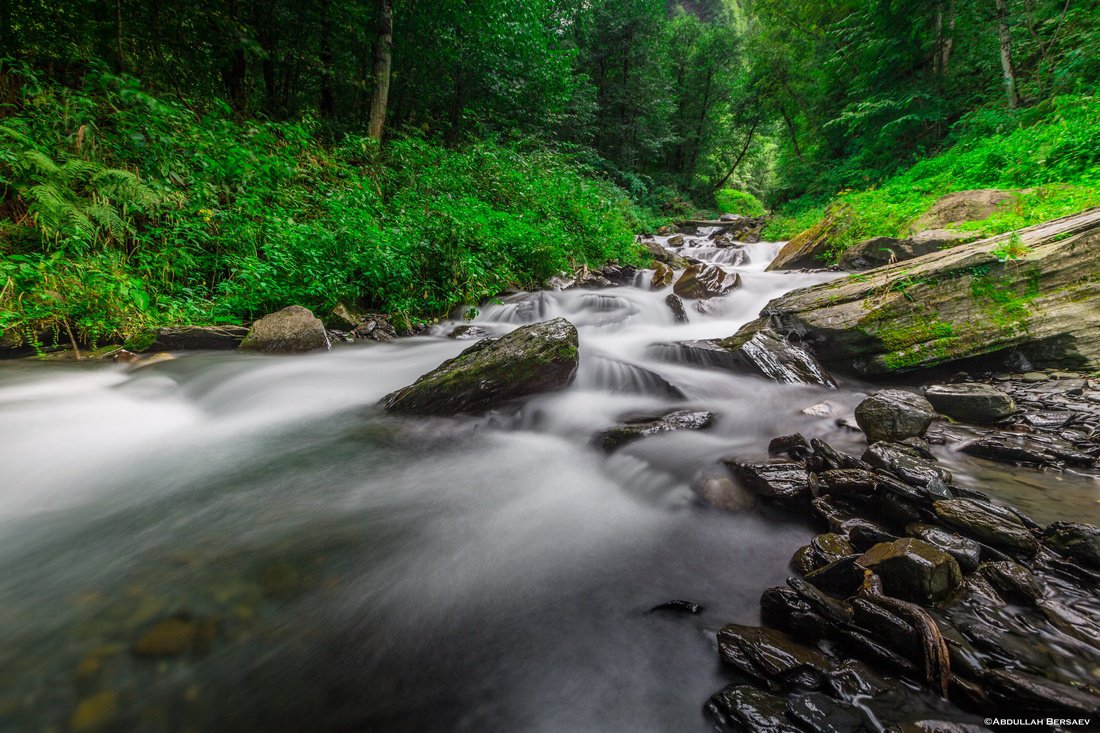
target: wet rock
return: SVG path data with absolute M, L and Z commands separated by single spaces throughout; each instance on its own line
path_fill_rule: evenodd
M 484 327 L 468 324 L 464 324 L 456 327 L 448 334 L 448 338 L 459 340 L 478 340 L 489 337 L 490 333 Z
M 750 463 L 735 461 L 725 461 L 736 479 L 743 487 L 757 495 L 786 504 L 800 504 L 810 500 L 811 494 L 808 472 L 802 464 L 781 462 L 771 463 Z
M 955 558 L 963 572 L 972 572 L 978 568 L 981 554 L 981 547 L 978 542 L 934 525 L 916 523 L 906 526 L 907 533 L 931 545 Z
M 844 699 L 851 699 L 857 696 L 875 697 L 895 687 L 897 683 L 884 677 L 859 660 L 847 659 L 834 667 L 830 672 L 827 679 L 827 687 L 834 696 Z
M 966 723 L 938 720 L 922 720 L 912 723 L 906 723 L 890 728 L 890 733 L 990 733 L 990 729 L 977 724 Z
M 830 532 L 817 535 L 811 540 L 811 545 L 828 563 L 855 554 L 855 550 L 846 537 L 836 533 Z
M 821 479 L 829 494 L 859 501 L 868 501 L 875 498 L 878 480 L 873 472 L 863 469 L 830 469 L 821 473 Z
M 880 391 L 862 401 L 855 410 L 856 422 L 867 435 L 870 442 L 885 441 L 899 441 L 907 438 L 923 436 L 935 416 L 932 405 L 921 396 L 901 390 L 888 389 Z
M 797 593 L 787 587 L 769 588 L 761 597 L 761 620 L 770 626 L 787 632 L 802 640 L 811 642 L 823 639 L 835 638 L 836 628 L 832 623 L 814 611 L 812 607 Z
M 832 531 L 841 532 L 844 524 L 856 517 L 859 512 L 844 501 L 836 497 L 820 496 L 811 500 L 810 505 L 814 514 L 826 522 Z
M 243 349 L 271 353 L 286 353 L 305 352 L 330 349 L 330 343 L 323 323 L 306 308 L 299 306 L 291 306 L 266 316 L 253 323 L 247 335 L 239 347 Z
M 982 424 L 990 423 L 1004 418 L 1015 412 L 1016 406 L 1012 397 L 992 386 L 978 383 L 936 384 L 925 390 L 925 396 L 937 412 L 963 422 Z
M 838 265 L 844 270 L 861 270 L 892 263 L 900 259 L 909 259 L 909 257 L 899 257 L 903 240 L 891 237 L 880 236 L 861 241 L 845 249 L 838 261 Z
M 675 274 L 673 270 L 669 265 L 659 262 L 656 265 L 650 284 L 651 289 L 655 290 L 660 289 L 672 284 Z
M 842 529 L 848 536 L 854 548 L 862 552 L 866 551 L 876 544 L 894 541 L 898 538 L 879 525 L 863 518 L 854 518 L 843 523 Z
M 946 499 L 954 497 L 946 485 L 952 478 L 950 473 L 926 459 L 918 457 L 898 445 L 885 442 L 876 442 L 864 453 L 862 460 L 874 467 L 890 472 L 909 485 L 923 489 L 922 494 L 931 499 Z
M 806 415 L 817 417 L 827 417 L 833 414 L 832 411 L 832 407 L 826 402 L 821 402 L 802 409 L 799 413 Z
M 867 598 L 857 597 L 852 600 L 853 620 L 855 624 L 871 633 L 874 638 L 885 643 L 889 647 L 905 654 L 907 658 L 919 660 L 922 653 L 922 643 L 917 629 L 907 620 L 902 618 L 891 610 Z
M 1039 581 L 1029 571 L 1019 564 L 1010 560 L 990 562 L 982 564 L 980 569 L 983 574 L 1002 597 L 1013 601 L 1025 603 L 1034 603 L 1042 599 L 1043 591 Z
M 810 444 L 818 463 L 825 469 L 857 469 L 870 470 L 870 466 L 861 460 L 842 452 L 838 451 L 823 441 L 814 438 L 810 440 Z
M 666 241 L 666 245 L 671 248 L 679 248 L 683 247 L 685 243 L 685 237 L 681 234 L 676 234 L 669 237 Z
M 842 629 L 839 635 L 842 642 L 852 653 L 882 668 L 901 675 L 912 677 L 917 675 L 917 668 L 911 661 L 895 652 L 884 644 L 855 628 Z
M 786 698 L 767 693 L 747 685 L 728 686 L 710 698 L 706 705 L 706 713 L 725 731 L 751 731 L 755 733 L 797 733 L 797 729 L 786 717 Z
M 704 476 L 695 484 L 694 489 L 701 497 L 705 501 L 715 507 L 727 511 L 738 512 L 752 508 L 756 504 L 754 496 L 740 487 L 728 476 Z
M 1043 533 L 1043 542 L 1064 556 L 1069 557 L 1095 570 L 1100 570 L 1100 528 L 1093 525 L 1073 522 L 1060 521 L 1050 524 Z
M 668 612 L 686 614 L 698 614 L 704 610 L 702 606 L 691 601 L 679 600 L 673 600 L 657 605 L 650 609 L 650 612 Z
M 1010 705 L 1012 710 L 1052 716 L 1095 717 L 1100 716 L 1100 697 L 1067 685 L 1007 669 L 998 669 L 990 672 L 984 680 L 993 698 L 1005 705 Z
M 725 662 L 744 674 L 757 679 L 766 684 L 772 689 L 779 689 L 792 682 L 807 689 L 816 689 L 831 667 L 829 660 L 820 650 L 802 644 L 783 632 L 772 629 L 731 624 L 722 627 L 717 636 L 721 657 Z
M 578 338 L 576 328 L 563 318 L 521 327 L 503 337 L 483 339 L 410 385 L 387 396 L 383 401 L 386 411 L 408 414 L 435 415 L 482 412 L 499 406 L 507 401 L 564 387 L 574 379 L 578 363 Z
M 835 387 L 835 381 L 821 366 L 811 353 L 768 329 L 753 331 L 742 328 L 735 336 L 713 342 L 716 346 L 727 352 L 730 365 L 733 369 L 754 372 L 781 383 L 817 385 Z
M 701 265 L 697 264 L 687 268 L 673 285 L 674 293 L 682 298 L 693 299 L 702 299 L 724 295 L 740 285 L 740 276 L 735 273 L 729 273 L 715 265 Z
M 390 321 L 389 316 L 378 313 L 367 313 L 362 321 L 350 331 L 350 335 L 354 338 L 371 340 L 381 342 L 386 342 L 394 340 L 398 337 L 398 331 Z
M 820 692 L 793 695 L 788 698 L 787 709 L 788 716 L 802 725 L 805 729 L 821 733 L 877 733 L 878 727 L 871 724 L 865 712 L 858 706 L 834 699 Z
M 821 260 L 829 249 L 833 237 L 842 226 L 843 212 L 841 207 L 831 207 L 821 221 L 792 238 L 780 251 L 766 269 L 769 271 L 818 267 L 823 266 Z
M 1040 411 L 1025 413 L 1022 417 L 1025 423 L 1035 428 L 1043 430 L 1054 430 L 1065 427 L 1075 420 L 1076 416 L 1075 412 L 1050 410 L 1052 411 Z
M 836 559 L 823 566 L 805 574 L 805 580 L 821 590 L 844 596 L 850 595 L 858 590 L 864 577 L 862 568 L 857 564 L 858 556 L 853 555 Z
M 771 440 L 768 447 L 768 451 L 769 455 L 785 455 L 794 460 L 803 460 L 812 454 L 811 446 L 801 434 L 796 433 L 791 435 L 776 437 Z
M 82 699 L 75 709 L 70 721 L 70 727 L 74 733 L 92 733 L 106 729 L 114 722 L 117 715 L 118 705 L 117 693 L 110 691 L 104 691 Z
M 924 507 L 928 504 L 924 497 L 915 498 L 907 494 L 894 491 L 885 491 L 880 494 L 875 508 L 881 516 L 897 525 L 904 525 L 915 522 L 921 522 L 930 519 Z M 913 487 L 896 480 L 890 485 L 901 487 L 911 491 Z M 886 485 L 884 481 L 882 485 Z
M 184 351 L 197 350 L 227 350 L 236 349 L 249 332 L 246 327 L 229 325 L 216 325 L 212 326 L 190 326 L 163 328 L 156 331 L 152 340 L 145 344 L 130 344 L 132 351 L 145 352 Z
M 620 265 L 607 265 L 599 270 L 600 275 L 616 286 L 628 286 L 633 284 L 640 270 L 632 265 L 618 266 Z
M 673 268 L 686 268 L 691 264 L 688 260 L 673 253 L 663 247 L 655 241 L 651 240 L 642 240 L 642 244 L 646 249 L 655 262 L 666 264 Z
M 680 323 L 687 323 L 689 320 L 684 304 L 680 297 L 674 294 L 669 294 L 665 299 L 666 304 L 672 312 L 676 321 Z
M 607 451 L 613 451 L 628 443 L 657 434 L 680 430 L 700 430 L 711 426 L 715 413 L 704 411 L 681 410 L 658 416 L 648 416 L 633 418 L 603 432 L 597 436 L 596 442 Z
M 301 569 L 294 563 L 284 560 L 275 560 L 264 565 L 260 570 L 258 581 L 265 596 L 277 600 L 288 600 L 300 592 L 305 587 L 305 577 Z
M 968 499 L 938 500 L 933 505 L 936 514 L 942 521 L 965 535 L 985 544 L 1010 552 L 1034 555 L 1038 548 L 1038 542 L 1021 520 L 1005 511 L 999 511 L 991 505 Z
M 199 650 L 210 643 L 217 634 L 217 622 L 212 619 L 196 619 L 187 614 L 182 613 L 166 618 L 155 623 L 142 634 L 131 647 L 132 655 L 140 657 L 159 657 L 174 656 Z
M 828 560 L 822 557 L 813 546 L 808 544 L 800 547 L 796 550 L 789 563 L 790 567 L 801 575 L 805 575 L 828 563 Z
M 1062 462 L 1074 465 L 1090 467 L 1095 464 L 1095 457 L 1077 450 L 1070 444 L 1063 441 L 1051 439 L 1043 440 L 1030 436 L 1006 433 L 992 433 L 981 437 L 963 446 L 960 450 L 968 455 L 1000 462 L 1036 465 L 1056 465 Z
M 857 560 L 860 565 L 875 572 L 882 579 L 884 590 L 890 595 L 917 603 L 935 602 L 941 600 L 956 590 L 962 584 L 962 573 L 957 562 L 953 557 L 931 545 L 915 538 L 906 538 L 888 543 L 882 543 L 872 547 Z

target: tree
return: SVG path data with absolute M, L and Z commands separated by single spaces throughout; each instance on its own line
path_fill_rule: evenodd
M 1005 0 L 995 0 L 996 4 L 1000 55 L 1000 59 L 1006 96 L 1009 109 L 1014 110 L 1019 106 L 1019 101 L 1015 71 L 1012 58 L 1012 42 L 1011 29 L 1008 22 L 1008 14 Z
M 373 92 L 371 100 L 368 133 L 373 139 L 381 141 L 384 131 L 388 103 L 392 62 L 393 20 L 392 0 L 377 0 L 377 29 L 374 47 L 373 80 Z

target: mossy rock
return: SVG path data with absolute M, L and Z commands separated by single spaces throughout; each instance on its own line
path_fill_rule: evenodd
M 448 415 L 485 412 L 514 399 L 558 389 L 571 383 L 576 373 L 579 359 L 577 330 L 568 320 L 556 319 L 524 326 L 502 337 L 483 339 L 410 385 L 387 396 L 382 403 L 387 412 L 423 415 Z

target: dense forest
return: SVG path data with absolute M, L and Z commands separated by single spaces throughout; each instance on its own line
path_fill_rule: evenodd
M 1100 202 L 1100 105 L 1094 95 L 1100 76 L 1100 10 L 1095 0 L 693 0 L 450 0 L 157 2 L 85 0 L 59 5 L 0 0 L 0 324 L 8 342 L 120 339 L 162 324 L 239 322 L 294 302 L 324 311 L 343 299 L 416 320 L 536 282 L 577 264 L 642 263 L 634 234 L 698 212 L 776 213 L 769 235 L 787 238 L 846 202 L 847 239 L 896 231 L 944 191 L 989 186 L 1029 189 L 998 231 Z

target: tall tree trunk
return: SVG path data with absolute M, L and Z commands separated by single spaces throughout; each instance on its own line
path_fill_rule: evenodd
M 799 145 L 797 139 L 797 131 L 793 120 L 788 113 L 784 106 L 780 105 L 780 112 L 788 129 L 793 151 L 800 162 L 803 160 Z
M 336 117 L 335 102 L 335 96 L 333 86 L 333 68 L 334 60 L 331 42 L 331 0 L 324 0 L 321 4 L 321 45 L 319 55 L 320 67 L 320 87 L 319 110 L 322 117 L 332 119 Z
M 937 77 L 942 79 L 947 73 L 954 40 L 953 36 L 956 22 L 954 0 L 941 0 L 937 4 L 935 19 L 935 45 L 933 62 L 934 72 Z
M 373 80 L 374 84 L 370 110 L 369 127 L 369 135 L 376 140 L 381 141 L 383 137 L 389 93 L 392 61 L 393 23 L 392 0 L 377 0 L 377 32 L 374 50 Z
M 123 40 L 122 9 L 121 0 L 115 0 L 115 22 L 117 63 L 118 71 L 122 72 L 126 70 L 125 57 L 123 49 Z
M 18 55 L 18 50 L 15 46 L 15 40 L 12 31 L 12 11 L 11 7 L 14 0 L 0 0 L 0 55 L 15 57 Z
M 1018 108 L 1019 102 L 1015 72 L 1012 60 L 1011 32 L 1007 17 L 1006 0 L 996 0 L 997 15 L 1000 43 L 1000 56 L 1007 99 L 1009 109 L 1014 110 Z

